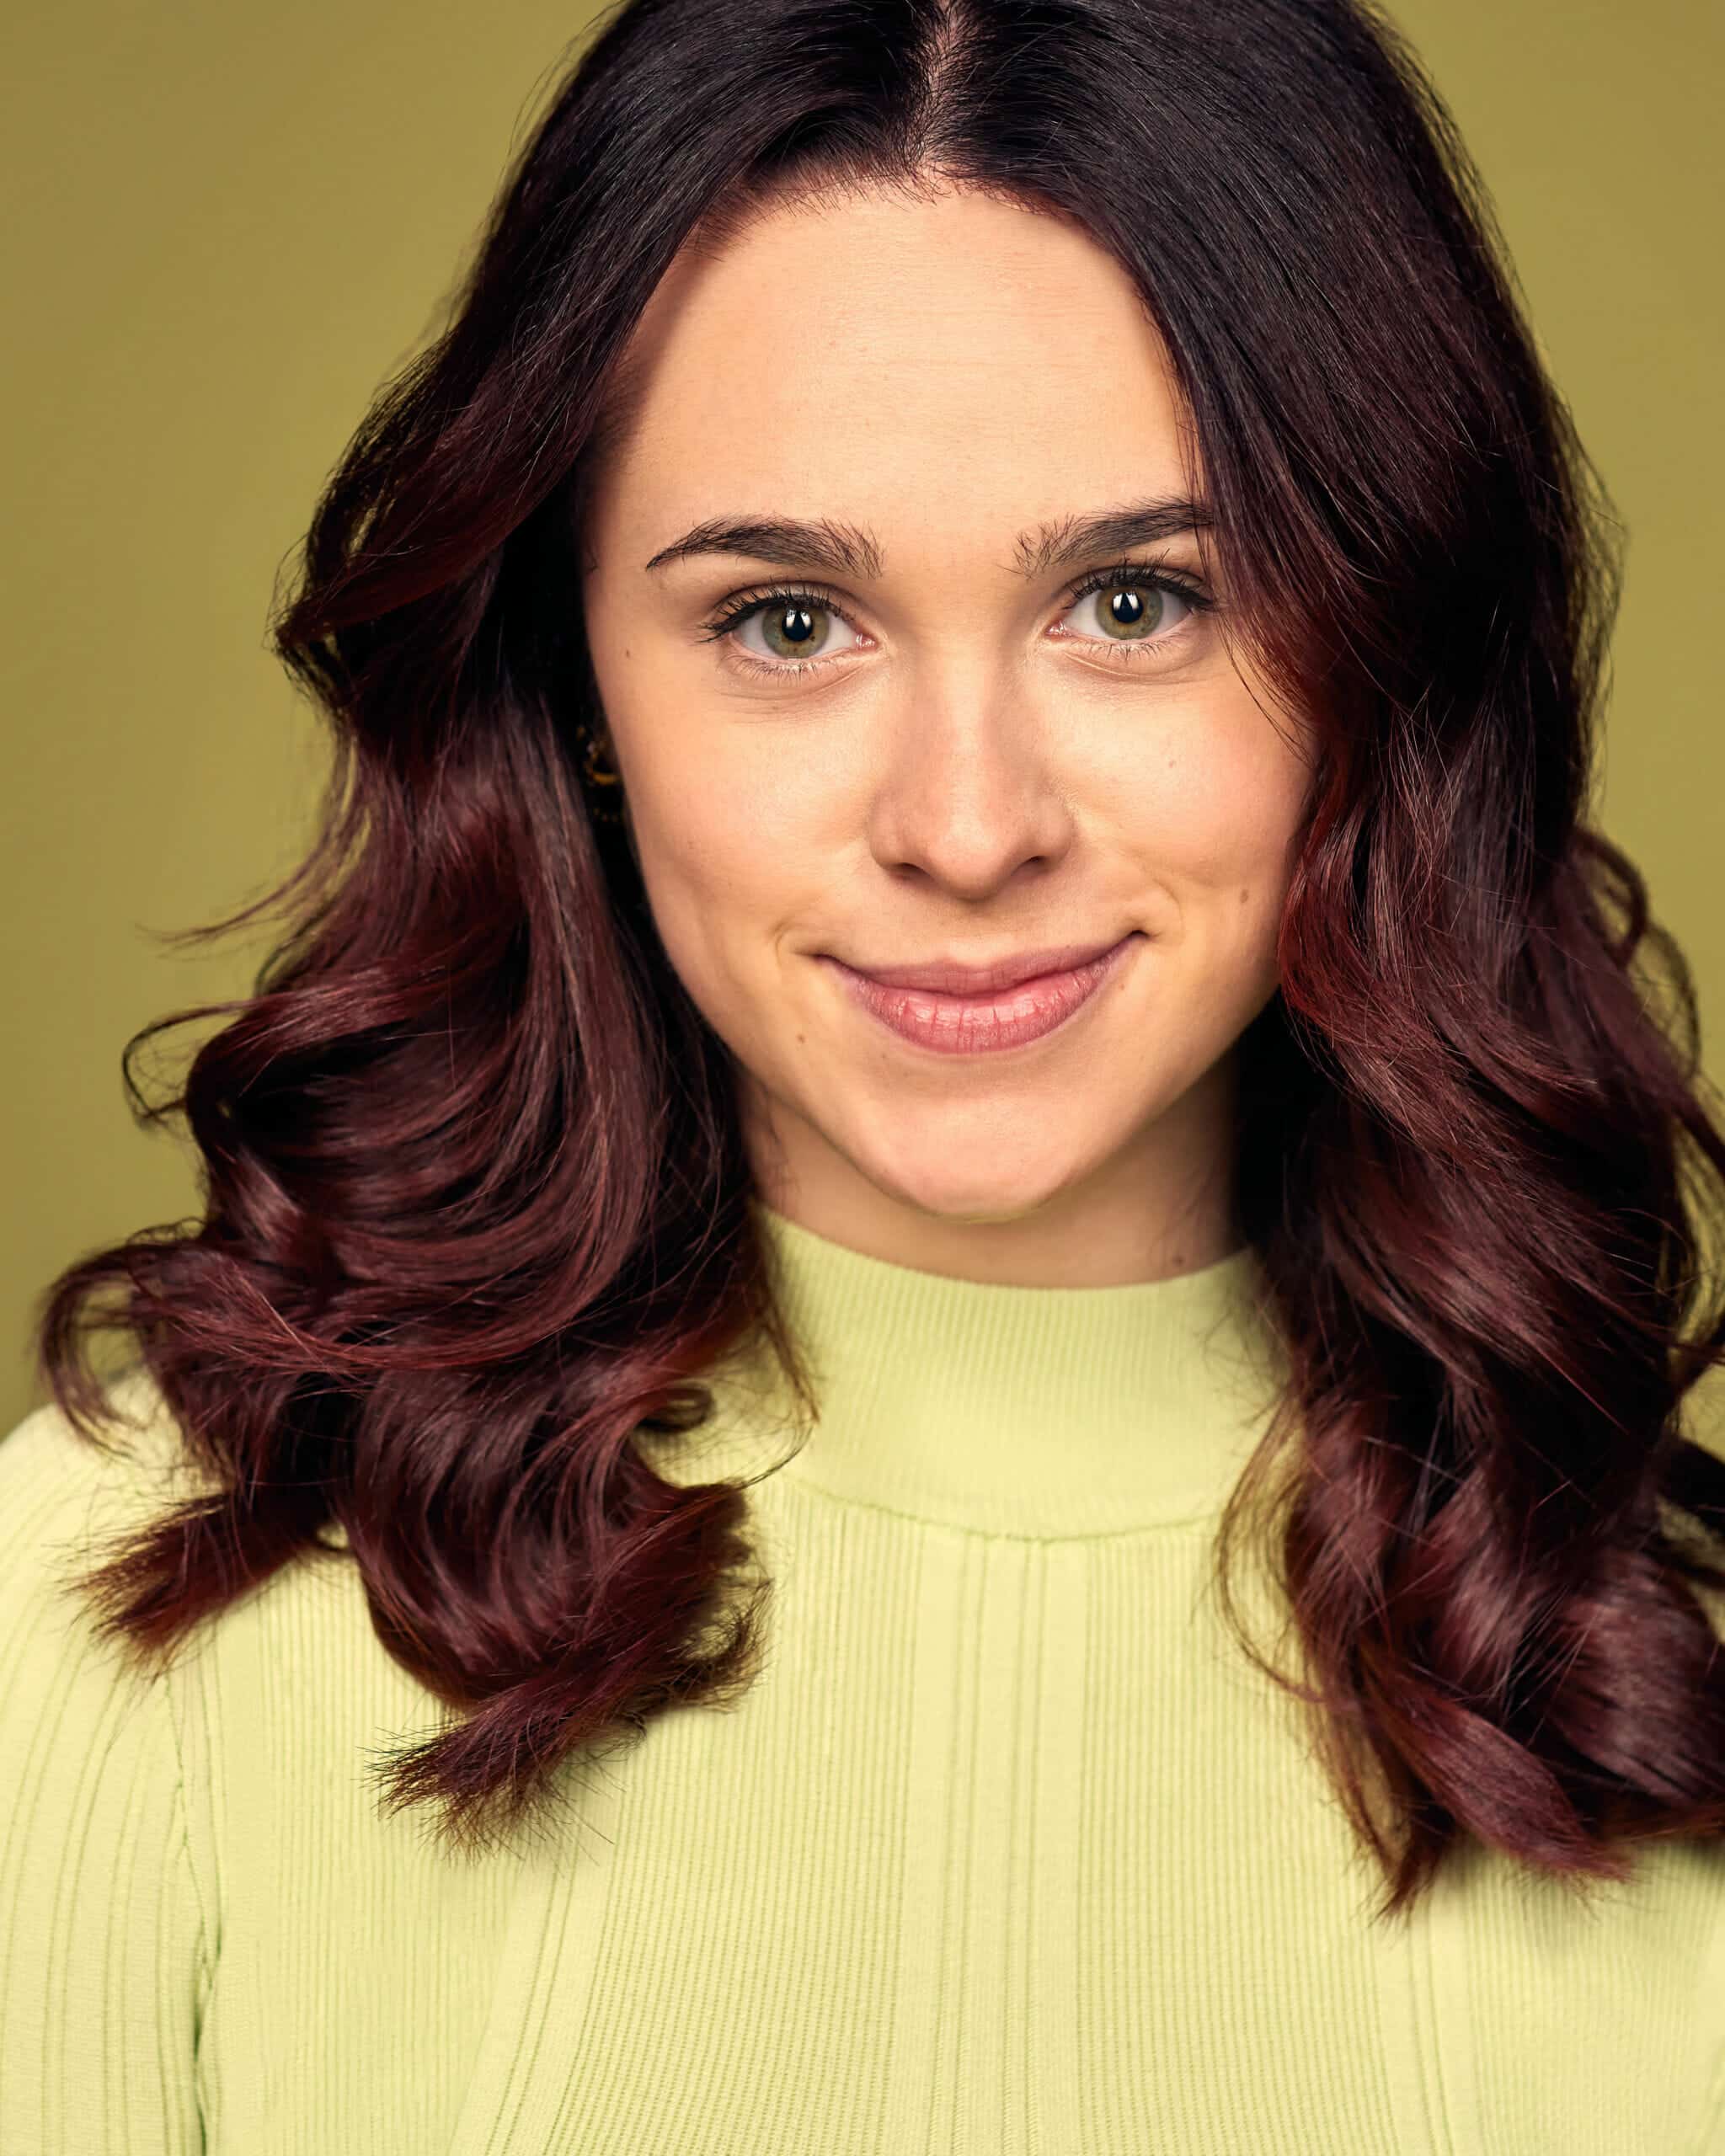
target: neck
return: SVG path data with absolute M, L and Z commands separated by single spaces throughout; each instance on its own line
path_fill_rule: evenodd
M 782 1466 L 788 1479 L 881 1510 L 944 1525 L 1039 1538 L 1104 1534 L 1208 1517 L 1219 1508 L 1258 1434 L 1281 1370 L 1261 1307 L 1255 1255 L 1243 1248 L 1177 1276 L 1094 1287 L 1044 1287 L 963 1278 L 900 1265 L 821 1236 L 757 1201 L 753 1209 L 781 1307 L 811 1378 L 820 1417 L 796 1452 L 788 1396 L 761 1351 L 746 1352 L 714 1375 L 715 1421 L 686 1439 L 656 1439 L 653 1463 L 670 1481 L 691 1481 Z

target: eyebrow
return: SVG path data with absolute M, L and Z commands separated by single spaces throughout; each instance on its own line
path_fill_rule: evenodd
M 740 556 L 793 568 L 811 568 L 867 581 L 879 578 L 885 558 L 879 542 L 866 528 L 830 520 L 804 520 L 779 516 L 739 516 L 708 519 L 650 558 L 644 567 L 652 572 L 681 559 L 707 554 Z M 1104 555 L 1211 527 L 1214 520 L 1206 504 L 1183 499 L 1158 496 L 1121 508 L 1035 526 L 1020 533 L 1014 542 L 1014 565 L 1026 581 Z

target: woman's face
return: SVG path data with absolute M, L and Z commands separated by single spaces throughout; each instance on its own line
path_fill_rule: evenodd
M 1183 495 L 1179 407 L 1159 339 L 1128 276 L 1073 224 L 966 191 L 925 200 L 875 195 L 766 214 L 712 258 L 686 248 L 660 287 L 629 350 L 637 372 L 628 428 L 595 484 L 585 529 L 585 622 L 656 931 L 693 1001 L 736 1059 L 745 1128 L 764 1191 L 816 1230 L 892 1254 L 894 1225 L 952 1242 L 960 1224 L 1055 1222 L 1076 1278 L 1092 1277 L 1085 1230 L 1202 1262 L 1225 1251 L 1233 1043 L 1275 992 L 1274 943 L 1309 773 L 1225 648 L 1215 614 L 1146 580 L 1156 570 L 1220 602 L 1190 530 L 1084 533 L 1091 519 Z M 1090 995 L 1052 1030 L 1023 1036 L 1083 982 L 954 1001 L 930 991 L 864 1000 L 855 972 L 1029 961 L 1062 947 L 1115 953 Z M 814 540 L 724 526 L 812 526 Z M 1138 565 L 1096 590 L 1076 587 L 1125 561 Z

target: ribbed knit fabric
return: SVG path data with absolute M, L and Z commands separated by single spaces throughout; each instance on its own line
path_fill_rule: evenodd
M 571 1766 L 553 1828 L 529 1848 L 462 1863 L 437 1853 L 421 1814 L 380 1815 L 371 1754 L 439 1726 L 442 1710 L 381 1649 L 350 1556 L 296 1566 L 249 1595 L 149 1686 L 97 1642 L 65 1577 L 101 1531 L 148 1515 L 179 1485 L 167 1417 L 109 1460 L 44 1408 L 0 1442 L 0 2152 L 19 2156 L 1716 2156 L 1725 2150 L 1725 1857 L 1709 1845 L 1644 1847 L 1634 1881 L 1583 1902 L 1478 1848 L 1397 1928 L 1370 1921 L 1381 1881 L 1353 1841 L 1290 1701 L 1235 1646 L 1209 1586 L 1215 1517 L 1269 1413 L 1276 1364 L 1247 1251 L 1175 1280 L 1108 1289 L 1028 1289 L 956 1281 L 868 1258 L 762 1211 L 791 1318 L 817 1378 L 823 1414 L 798 1450 L 763 1363 L 718 1373 L 718 1418 L 691 1437 L 636 1440 L 671 1481 L 748 1472 L 755 1545 L 773 1582 L 763 1667 L 737 1706 L 676 1710 L 603 1764 Z M 1273 1653 L 1274 1606 L 1248 1570 L 1242 1609 Z

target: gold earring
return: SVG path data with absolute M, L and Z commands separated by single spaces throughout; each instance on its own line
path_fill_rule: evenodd
M 601 752 L 590 729 L 584 724 L 578 724 L 576 733 L 582 744 L 581 767 L 583 778 L 589 790 L 589 808 L 597 819 L 609 823 L 621 823 L 622 815 L 615 796 L 604 790 L 622 787 L 621 772 L 601 761 Z

